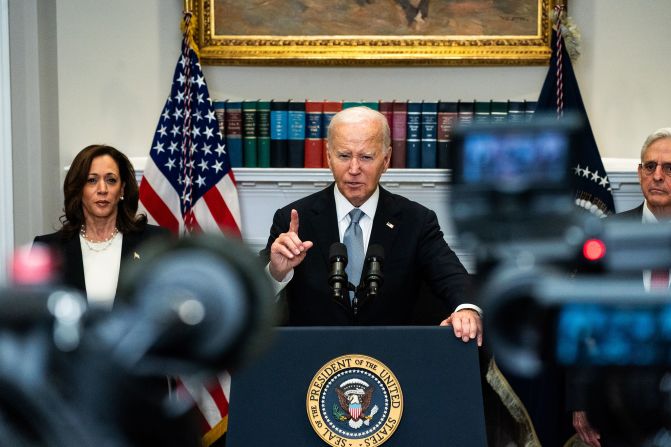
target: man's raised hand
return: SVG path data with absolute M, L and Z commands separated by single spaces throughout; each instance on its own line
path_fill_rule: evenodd
M 303 261 L 308 251 L 314 244 L 310 241 L 301 241 L 298 236 L 299 222 L 298 212 L 292 208 L 290 224 L 288 231 L 279 235 L 271 246 L 270 255 L 270 262 L 269 269 L 272 276 L 278 281 L 282 281 L 289 272 Z

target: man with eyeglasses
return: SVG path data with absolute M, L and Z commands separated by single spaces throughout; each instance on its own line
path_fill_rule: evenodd
M 641 151 L 641 162 L 638 166 L 638 175 L 644 200 L 641 205 L 633 209 L 617 214 L 615 218 L 635 219 L 645 224 L 667 222 L 671 221 L 671 127 L 656 130 L 646 138 Z M 585 411 L 574 411 L 572 416 L 574 428 L 583 442 L 592 447 L 602 447 L 601 430 L 593 427 Z M 569 407 L 578 409 L 585 408 L 587 403 L 584 399 L 586 395 L 585 389 L 588 385 L 584 376 L 577 375 L 569 378 Z M 646 290 L 669 287 L 669 271 L 652 271 L 648 270 L 643 272 L 643 285 Z M 617 440 L 609 440 L 602 444 L 608 446 L 616 445 Z
M 671 219 L 671 128 L 662 128 L 649 135 L 643 146 L 641 154 L 641 162 L 638 167 L 638 174 L 645 201 L 640 207 L 621 214 L 632 217 L 641 217 L 642 223 L 655 223 Z
M 469 303 L 467 272 L 455 254 L 448 246 L 439 227 L 435 212 L 417 203 L 387 191 L 379 185 L 380 176 L 388 169 L 391 156 L 390 131 L 385 115 L 366 107 L 356 107 L 343 110 L 334 116 L 328 128 L 327 149 L 329 167 L 336 181 L 325 189 L 288 205 L 275 213 L 267 245 L 261 253 L 268 261 L 268 271 L 276 283 L 277 292 L 284 289 L 288 310 L 288 325 L 403 325 L 412 323 L 413 311 L 420 289 L 420 282 L 424 280 L 445 304 L 446 313 L 442 325 L 451 325 L 455 336 L 466 342 L 473 339 L 481 346 L 483 330 L 479 307 Z M 355 321 L 349 311 L 334 301 L 328 282 L 329 272 L 329 249 L 334 242 L 345 242 L 359 233 L 357 246 L 362 257 L 369 245 L 378 244 L 384 248 L 383 283 L 378 296 L 361 306 Z M 355 254 L 349 253 L 351 265 Z

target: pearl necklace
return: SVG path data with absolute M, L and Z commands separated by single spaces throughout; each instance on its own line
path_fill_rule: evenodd
M 105 250 L 110 247 L 114 239 L 119 232 L 116 226 L 110 236 L 106 239 L 101 241 L 94 241 L 88 238 L 86 234 L 86 226 L 82 225 L 80 233 L 87 247 L 91 250 L 96 252 L 100 252 Z

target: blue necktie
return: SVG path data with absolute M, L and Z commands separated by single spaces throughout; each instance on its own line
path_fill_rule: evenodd
M 356 286 L 358 286 L 360 279 L 363 266 L 364 255 L 363 236 L 359 221 L 364 214 L 360 209 L 354 208 L 349 214 L 351 221 L 344 234 L 343 243 L 347 247 L 348 259 L 346 270 L 350 282 Z M 354 293 L 350 291 L 350 300 L 354 298 Z

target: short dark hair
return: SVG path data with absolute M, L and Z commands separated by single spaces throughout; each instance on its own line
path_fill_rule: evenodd
M 81 150 L 74 159 L 68 171 L 63 184 L 64 202 L 64 214 L 60 218 L 62 225 L 62 231 L 69 236 L 76 234 L 84 223 L 84 217 L 82 205 L 83 190 L 88 177 L 92 161 L 99 156 L 109 155 L 116 162 L 120 175 L 120 179 L 124 186 L 122 193 L 124 200 L 119 201 L 116 221 L 116 225 L 121 234 L 141 230 L 147 223 L 147 215 L 137 213 L 139 197 L 139 188 L 135 176 L 135 171 L 130 161 L 122 152 L 111 146 L 97 144 L 88 146 Z

